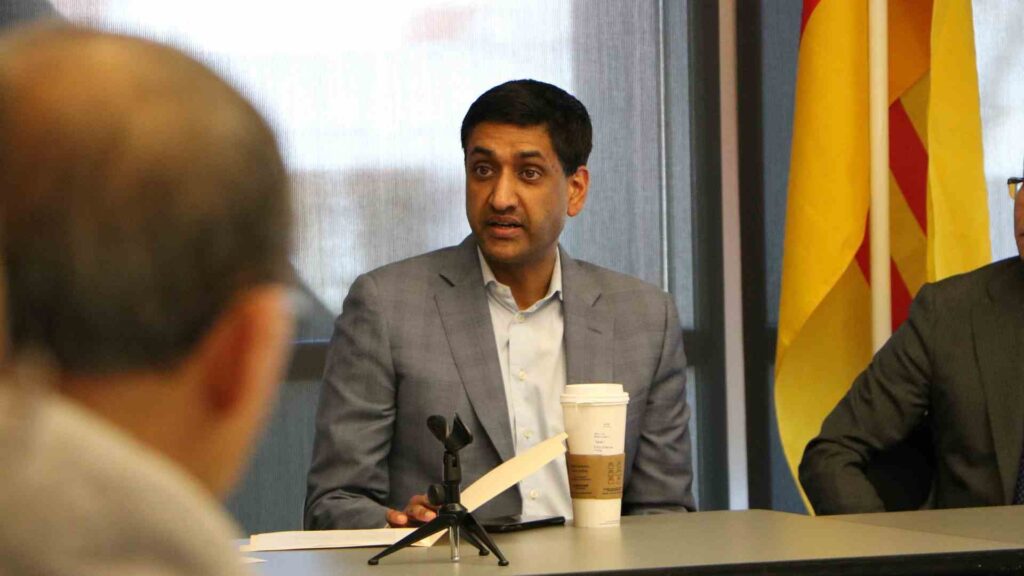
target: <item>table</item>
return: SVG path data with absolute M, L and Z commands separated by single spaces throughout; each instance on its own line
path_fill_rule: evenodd
M 893 519 L 895 526 L 884 526 L 879 518 L 817 518 L 773 511 L 749 510 L 623 518 L 619 528 L 587 529 L 552 527 L 518 533 L 496 535 L 495 540 L 512 565 L 499 568 L 493 556 L 479 557 L 465 544 L 461 563 L 451 564 L 447 545 L 401 551 L 381 561 L 379 566 L 368 566 L 365 561 L 380 549 L 321 550 L 255 553 L 250 555 L 267 560 L 254 569 L 265 576 L 300 575 L 358 575 L 387 576 L 400 574 L 447 575 L 599 574 L 628 573 L 659 574 L 808 574 L 821 573 L 932 574 L 1021 572 L 1024 568 L 1024 544 L 978 537 L 913 530 L 899 525 L 910 520 Z
M 833 520 L 938 534 L 958 536 L 1024 545 L 1024 506 L 1003 506 L 995 507 L 913 511 L 909 512 L 862 514 L 827 517 Z

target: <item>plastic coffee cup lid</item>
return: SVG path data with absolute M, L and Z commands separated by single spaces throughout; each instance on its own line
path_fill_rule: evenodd
M 567 385 L 560 397 L 561 404 L 569 404 L 612 405 L 628 403 L 629 394 L 624 392 L 621 384 L 603 383 L 579 384 Z

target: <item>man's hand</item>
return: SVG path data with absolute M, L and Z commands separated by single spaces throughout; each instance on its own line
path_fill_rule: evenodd
M 429 503 L 426 495 L 420 494 L 412 497 L 403 511 L 388 509 L 386 513 L 387 522 L 392 527 L 404 527 L 408 526 L 412 523 L 423 523 L 428 522 L 436 517 L 435 507 Z

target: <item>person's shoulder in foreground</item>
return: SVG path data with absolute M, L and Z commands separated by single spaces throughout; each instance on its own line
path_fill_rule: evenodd
M 55 23 L 9 32 L 0 42 L 0 243 L 5 271 L 12 365 L 27 356 L 43 356 L 48 376 L 0 384 L 0 518 L 0 574 L 232 574 L 244 571 L 234 547 L 235 528 L 216 502 L 234 485 L 281 380 L 291 329 L 288 250 L 291 222 L 286 172 L 272 130 L 249 103 L 207 68 L 175 50 L 144 40 Z
M 90 576 L 113 574 L 240 574 L 239 558 L 224 547 L 225 540 L 236 537 L 236 529 L 207 488 L 180 468 L 95 415 L 47 388 L 45 371 L 22 366 L 18 375 L 5 375 L 0 382 L 0 511 L 5 519 L 0 525 L 0 574 L 72 574 Z
M 875 478 L 866 471 L 877 456 L 910 438 L 926 438 L 929 446 L 914 446 L 929 464 L 933 480 L 930 498 L 922 504 L 943 508 L 1008 504 L 1017 479 L 1023 438 L 1019 425 L 1024 409 L 1006 404 L 1016 385 L 1014 366 L 1021 367 L 1013 346 L 1006 343 L 1024 328 L 1024 263 L 1015 256 L 922 287 L 912 304 L 909 316 L 877 354 L 826 419 L 818 436 L 809 443 L 800 465 L 800 481 L 816 512 L 825 514 L 883 511 L 887 507 L 875 482 L 904 477 L 904 469 Z M 896 464 L 908 468 L 911 459 Z

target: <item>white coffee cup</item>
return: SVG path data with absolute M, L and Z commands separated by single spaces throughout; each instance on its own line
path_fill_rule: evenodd
M 620 384 L 597 383 L 567 385 L 560 399 L 563 410 L 565 430 L 568 435 L 567 465 L 573 509 L 573 524 L 578 527 L 602 527 L 619 525 L 625 461 L 624 456 L 625 425 L 629 396 Z

